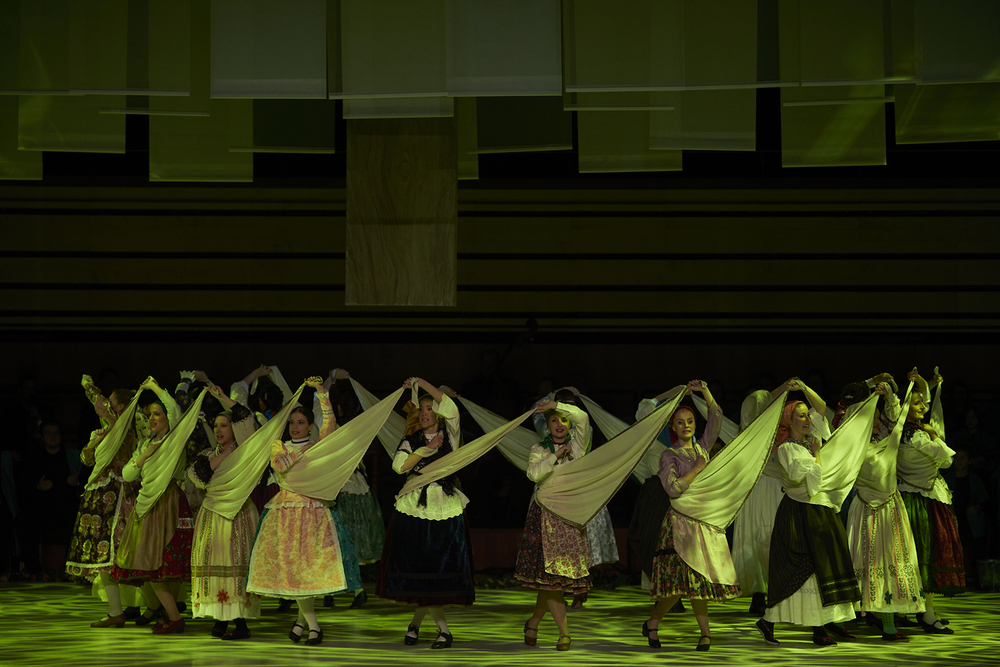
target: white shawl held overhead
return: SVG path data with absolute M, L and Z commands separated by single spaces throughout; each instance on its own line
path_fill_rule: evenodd
M 281 475 L 277 476 L 280 487 L 309 497 L 327 501 L 334 501 L 350 476 L 357 468 L 372 441 L 393 412 L 393 408 L 403 394 L 404 388 L 400 388 L 307 449 L 297 463 Z
M 528 460 L 532 446 L 538 442 L 538 434 L 533 430 L 521 426 L 517 426 L 508 432 L 497 445 L 502 454 L 514 465 L 523 472 L 527 470 Z M 463 397 L 459 396 L 459 400 L 464 406 L 479 426 L 487 433 L 503 427 L 508 424 L 508 420 L 482 407 Z
M 513 420 L 501 425 L 472 442 L 442 457 L 423 468 L 418 475 L 411 475 L 407 482 L 397 495 L 397 499 L 413 491 L 457 472 L 477 459 L 499 444 L 502 440 L 522 422 L 535 412 L 533 408 Z
M 400 442 L 404 436 L 406 421 L 404 417 L 393 411 L 377 434 L 380 441 L 390 458 L 394 457 Z M 349 379 L 362 407 L 366 411 L 378 403 L 379 399 L 357 382 L 353 377 Z
M 724 531 L 735 519 L 760 476 L 770 454 L 787 392 L 769 406 L 749 427 L 730 442 L 691 483 L 679 497 L 671 499 L 671 507 L 674 513 L 674 545 L 678 554 L 687 565 L 714 583 L 734 585 L 738 582 Z
M 109 431 L 95 449 L 95 463 L 85 489 L 92 490 L 97 487 L 96 482 L 100 479 L 101 475 L 114 458 L 126 438 L 134 420 L 138 409 L 138 399 L 143 390 L 141 388 L 134 396 Z
M 289 415 L 297 404 L 304 387 L 303 384 L 289 399 L 278 413 L 274 414 L 270 420 L 248 438 L 221 463 L 213 474 L 202 507 L 218 514 L 230 520 L 234 519 L 261 478 L 263 472 L 270 461 L 271 445 L 274 440 L 280 438 L 287 424 Z
M 821 470 L 820 490 L 810 498 L 810 503 L 830 507 L 839 512 L 857 478 L 865 457 L 871 437 L 878 394 L 872 393 L 861 405 L 859 409 L 843 420 L 831 437 L 823 446 L 819 454 Z
M 552 474 L 537 487 L 534 500 L 541 506 L 571 524 L 582 529 L 610 500 L 648 451 L 676 408 L 684 394 L 682 386 L 677 394 L 658 408 L 652 413 L 586 456 L 556 467 Z
M 862 465 L 856 481 L 858 496 L 869 508 L 875 509 L 884 504 L 897 491 L 897 456 L 906 419 L 905 413 L 899 415 L 890 434 L 883 439 L 869 445 L 866 457 L 868 465 Z M 906 393 L 906 398 L 901 407 L 909 406 L 913 385 L 911 381 Z
M 202 403 L 208 392 L 203 390 L 197 398 L 188 408 L 178 423 L 165 438 L 153 455 L 144 463 L 142 470 L 142 483 L 135 506 L 135 510 L 139 518 L 143 518 L 152 508 L 179 472 L 186 464 L 185 449 L 189 438 L 197 425 Z

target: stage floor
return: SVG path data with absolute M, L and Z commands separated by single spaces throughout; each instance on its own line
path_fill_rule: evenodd
M 639 631 L 649 609 L 648 597 L 636 586 L 592 593 L 584 609 L 570 612 L 572 650 L 558 654 L 554 649 L 558 633 L 549 616 L 542 625 L 537 647 L 523 646 L 521 629 L 535 598 L 532 592 L 517 589 L 477 591 L 477 603 L 470 608 L 449 610 L 448 621 L 456 640 L 453 648 L 431 652 L 434 622 L 426 618 L 420 644 L 406 647 L 402 641 L 412 610 L 370 596 L 363 610 L 349 610 L 350 596 L 337 596 L 334 609 L 317 609 L 326 640 L 316 648 L 293 644 L 286 638 L 296 612 L 278 613 L 276 600 L 264 600 L 264 617 L 249 622 L 253 636 L 243 641 L 224 642 L 209 636 L 212 620 L 189 621 L 183 634 L 157 637 L 130 622 L 125 628 L 91 629 L 89 623 L 102 617 L 107 606 L 91 596 L 89 587 L 63 583 L 0 583 L 0 664 L 16 667 L 26 665 L 111 667 L 121 665 L 163 666 L 272 665 L 469 665 L 658 665 L 682 659 L 686 665 L 741 664 L 811 666 L 890 664 L 909 665 L 1000 665 L 1000 593 L 976 593 L 935 601 L 938 614 L 951 620 L 955 635 L 926 635 L 918 629 L 905 629 L 913 641 L 904 644 L 883 642 L 876 630 L 860 624 L 853 630 L 858 639 L 827 648 L 813 646 L 809 629 L 778 625 L 777 634 L 781 647 L 767 647 L 753 627 L 754 618 L 746 613 L 750 598 L 709 605 L 714 644 L 709 652 L 695 652 L 698 627 L 691 613 L 669 614 L 661 625 L 662 649 L 649 649 Z

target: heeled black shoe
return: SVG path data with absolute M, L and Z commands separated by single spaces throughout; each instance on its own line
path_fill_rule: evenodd
M 305 645 L 310 646 L 318 645 L 322 643 L 324 638 L 323 629 L 309 631 L 309 636 L 304 643 Z M 313 636 L 315 632 L 315 636 Z
M 952 629 L 943 626 L 939 628 L 934 624 L 929 624 L 924 621 L 922 615 L 918 614 L 917 616 L 917 620 L 920 627 L 925 633 L 932 634 L 939 634 L 946 635 L 955 634 Z
M 439 632 L 438 637 L 435 642 L 431 646 L 432 649 L 442 649 L 451 647 L 453 642 L 453 635 L 447 632 Z
M 538 630 L 537 626 L 533 628 L 530 625 L 530 619 L 525 622 L 523 631 L 524 637 L 524 641 L 525 645 L 531 646 L 535 646 L 537 643 L 537 634 Z M 534 633 L 536 635 L 532 637 L 527 636 L 529 631 Z
M 770 624 L 762 618 L 755 623 L 755 628 L 759 631 L 764 639 L 766 645 L 773 646 L 779 646 L 780 644 L 776 639 L 773 632 L 773 624 Z
M 893 634 L 889 634 L 883 633 L 881 637 L 883 641 L 888 641 L 909 642 L 910 640 L 908 636 L 898 631 Z
M 219 638 L 223 637 L 226 633 L 228 628 L 228 621 L 216 621 L 211 631 L 211 636 Z
M 404 635 L 404 645 L 415 645 L 418 643 L 419 633 L 419 626 L 409 625 L 408 627 L 407 634 Z M 414 633 L 414 636 L 410 636 L 410 632 Z
M 135 621 L 136 626 L 146 626 L 165 617 L 165 611 L 161 604 L 161 606 L 154 610 L 152 610 L 152 616 L 147 616 L 142 613 Z
M 349 608 L 352 609 L 361 609 L 368 600 L 367 593 L 363 591 L 355 596 Z
M 711 646 L 711 636 L 703 635 L 700 638 L 696 647 L 696 650 L 701 651 L 708 651 Z M 708 643 L 702 643 L 702 640 L 708 640 Z
M 652 648 L 661 648 L 661 643 L 659 639 L 650 637 L 651 633 L 658 633 L 658 625 L 655 629 L 648 626 L 648 621 L 644 621 L 642 628 L 642 635 L 647 638 L 648 646 Z
M 812 640 L 815 645 L 822 647 L 833 646 L 837 644 L 836 640 L 835 640 L 827 634 L 825 627 L 821 626 L 813 627 Z
M 846 639 L 855 639 L 856 637 L 848 632 L 845 628 L 842 628 L 833 623 L 827 623 L 824 627 L 828 632 L 833 634 L 841 638 Z
M 293 624 L 292 628 L 289 632 L 289 638 L 292 642 L 297 643 L 301 642 L 302 637 L 302 633 L 294 633 L 295 626 L 303 629 L 306 628 L 297 622 Z
M 334 597 L 335 596 L 331 595 L 324 596 L 323 606 L 326 608 L 332 608 L 335 606 L 334 601 Z
M 233 631 L 226 632 L 220 639 L 228 641 L 249 638 L 251 635 L 249 628 L 237 626 Z

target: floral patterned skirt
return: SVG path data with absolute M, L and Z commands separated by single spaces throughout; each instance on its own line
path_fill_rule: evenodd
M 232 521 L 203 507 L 199 513 L 195 526 L 191 560 L 192 581 L 191 585 L 192 617 L 211 617 L 223 622 L 239 618 L 254 618 L 260 615 L 260 595 L 246 593 L 246 582 L 249 571 L 249 563 L 258 517 L 258 513 L 253 502 L 248 499 Z
M 110 577 L 119 583 L 140 587 L 146 582 L 164 582 L 187 581 L 190 577 L 190 557 L 194 522 L 185 496 L 177 484 L 171 483 L 144 518 L 139 518 L 133 509 L 129 516 L 120 548 Z
M 71 575 L 91 578 L 101 572 L 110 573 L 124 530 L 127 519 L 133 508 L 139 487 L 137 482 L 127 483 L 122 481 L 109 468 L 105 473 L 104 486 L 83 491 L 67 555 L 66 572 Z
M 707 578 L 687 565 L 676 552 L 673 535 L 673 511 L 669 510 L 665 516 L 661 530 L 661 535 L 654 556 L 650 595 L 652 599 L 679 596 L 692 599 L 725 600 L 738 597 L 742 594 L 739 585 L 728 585 L 710 582 Z
M 338 511 L 326 502 L 304 496 L 288 490 L 281 490 L 268 504 L 260 518 L 257 534 L 252 548 L 246 591 L 270 597 L 301 598 L 332 594 L 347 590 L 356 590 L 361 587 L 360 570 L 350 533 L 346 529 Z
M 590 545 L 585 532 L 563 521 L 532 501 L 527 515 L 524 532 L 518 555 L 514 576 L 522 586 L 538 590 L 559 591 L 570 594 L 586 593 L 594 585 L 588 569 L 592 558 Z

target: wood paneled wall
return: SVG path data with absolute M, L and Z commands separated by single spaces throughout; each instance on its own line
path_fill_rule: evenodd
M 529 317 L 544 331 L 566 334 L 648 334 L 784 332 L 994 334 L 1000 332 L 1000 189 L 819 189 L 555 190 L 459 189 L 456 307 L 345 306 L 346 194 L 338 189 L 277 189 L 189 186 L 116 189 L 2 186 L 0 190 L 0 331 L 15 336 L 75 334 L 88 331 L 179 332 L 339 331 L 391 336 L 412 331 L 452 332 L 471 341 L 481 334 L 523 331 Z

